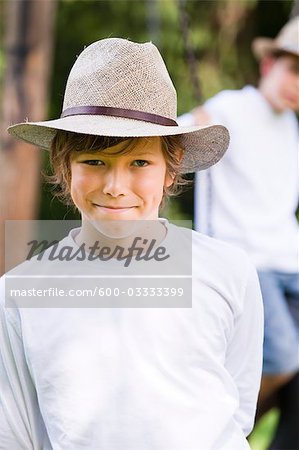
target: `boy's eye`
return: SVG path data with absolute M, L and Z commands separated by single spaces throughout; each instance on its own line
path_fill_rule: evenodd
M 133 163 L 134 166 L 140 167 L 144 167 L 148 165 L 149 163 L 148 161 L 144 160 L 135 160 Z
M 103 164 L 104 163 L 100 160 L 85 160 L 81 162 L 85 163 L 83 164 L 98 166 Z

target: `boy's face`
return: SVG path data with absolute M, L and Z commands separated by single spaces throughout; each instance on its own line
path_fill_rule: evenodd
M 265 92 L 265 96 L 275 110 L 280 112 L 289 109 L 296 111 L 299 111 L 299 56 L 287 54 L 277 58 L 267 57 L 263 60 L 261 66 L 262 80 L 262 84 L 264 84 Z
M 83 220 L 93 221 L 130 220 L 138 220 L 157 219 L 159 208 L 163 194 L 163 186 L 171 186 L 172 178 L 167 173 L 165 160 L 162 149 L 161 139 L 156 137 L 138 139 L 135 145 L 128 153 L 116 154 L 125 149 L 128 144 L 126 141 L 108 149 L 98 152 L 74 153 L 71 162 L 71 194 L 73 201 L 82 214 Z

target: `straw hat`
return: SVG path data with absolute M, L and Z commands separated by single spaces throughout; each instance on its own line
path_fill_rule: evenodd
M 181 144 L 185 151 L 181 163 L 181 173 L 187 173 L 205 169 L 218 162 L 225 152 L 229 143 L 229 134 L 226 128 L 220 125 L 205 127 L 195 126 L 187 127 L 179 126 L 176 122 L 177 107 L 176 92 L 159 51 L 151 42 L 141 44 L 118 38 L 110 38 L 95 42 L 89 46 L 80 54 L 72 68 L 68 79 L 64 98 L 63 111 L 59 119 L 40 122 L 28 122 L 16 124 L 8 128 L 9 133 L 18 138 L 46 149 L 50 148 L 51 142 L 57 130 L 63 130 L 94 135 L 122 137 L 178 136 Z
M 296 16 L 289 21 L 281 30 L 275 39 L 261 37 L 255 38 L 252 44 L 252 48 L 253 52 L 257 59 L 261 59 L 265 56 L 275 52 L 280 51 L 293 54 L 299 56 L 299 16 Z

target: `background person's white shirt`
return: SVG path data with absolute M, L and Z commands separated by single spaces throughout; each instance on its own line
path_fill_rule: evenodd
M 285 272 L 297 272 L 299 268 L 299 253 L 298 225 L 295 215 L 299 197 L 298 134 L 298 123 L 294 112 L 275 113 L 257 89 L 247 86 L 241 90 L 223 91 L 204 103 L 204 108 L 209 114 L 213 123 L 223 124 L 228 128 L 231 138 L 230 146 L 221 161 L 207 171 L 197 173 L 195 187 L 195 222 L 198 230 L 242 247 L 249 253 L 257 268 L 279 270 Z M 186 125 L 192 123 L 193 119 L 191 113 L 182 116 L 179 122 Z
M 245 437 L 250 433 L 253 425 L 262 366 L 263 315 L 261 297 L 255 269 L 243 251 L 193 231 L 192 280 L 193 291 L 192 308 L 22 308 L 4 308 L 4 277 L 1 282 L 0 390 L 0 450 L 6 449 L 105 450 L 235 450 L 250 449 Z M 166 240 L 171 245 L 187 245 L 187 230 L 169 225 Z M 71 235 L 62 241 L 62 245 L 76 245 Z

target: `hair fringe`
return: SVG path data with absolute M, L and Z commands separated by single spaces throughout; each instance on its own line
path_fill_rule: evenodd
M 54 196 L 63 203 L 68 206 L 72 206 L 76 209 L 71 197 L 70 191 L 71 177 L 71 157 L 74 152 L 87 151 L 100 151 L 116 145 L 124 141 L 128 141 L 128 145 L 125 150 L 121 150 L 115 154 L 124 154 L 130 152 L 133 146 L 138 138 L 116 137 L 108 137 L 82 134 L 58 130 L 51 143 L 50 154 L 50 163 L 53 173 L 51 174 L 43 173 L 46 182 L 52 186 L 51 190 Z M 180 168 L 180 162 L 177 155 L 182 149 L 178 136 L 165 136 L 161 137 L 162 143 L 162 149 L 165 159 L 168 173 L 173 177 L 173 183 L 168 187 L 164 188 L 162 201 L 160 207 L 164 207 L 166 199 L 169 197 L 177 196 L 182 193 L 184 189 L 192 184 L 192 180 L 188 180 L 179 172 Z

